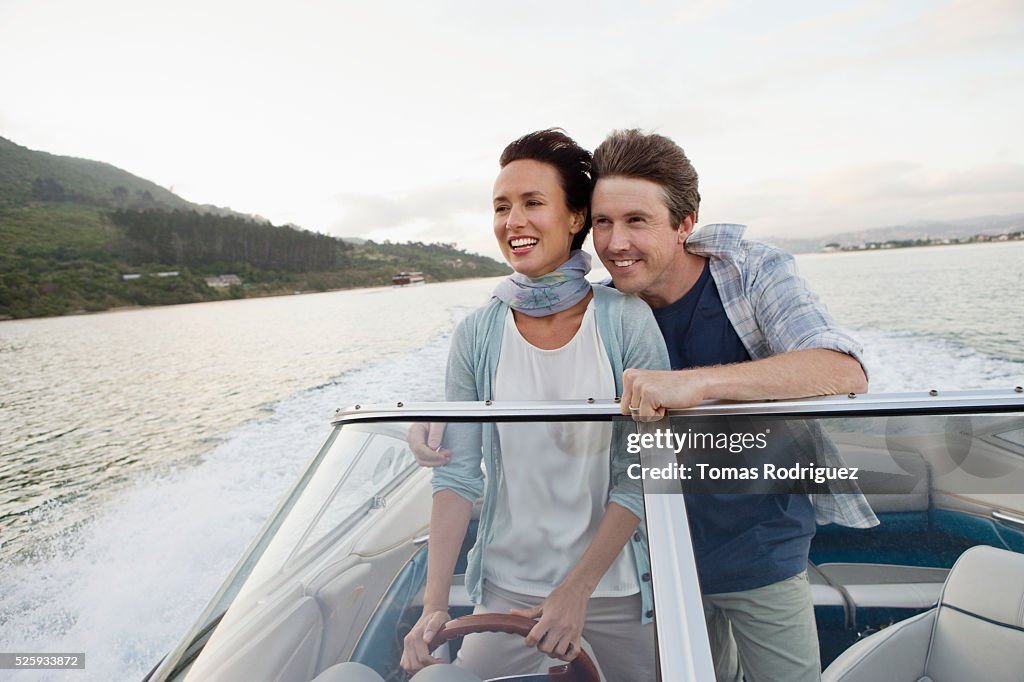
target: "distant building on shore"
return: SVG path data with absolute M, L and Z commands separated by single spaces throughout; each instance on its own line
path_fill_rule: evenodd
M 237 275 L 231 274 L 217 276 L 204 278 L 208 287 L 215 288 L 227 288 L 231 286 L 240 286 L 244 283 Z
M 146 276 L 163 278 L 172 277 L 179 277 L 179 271 L 163 271 L 165 272 L 150 273 Z M 136 280 L 140 279 L 145 275 L 138 273 L 129 273 L 125 274 L 122 274 L 122 280 L 125 281 Z
M 920 238 L 892 239 L 883 242 L 875 241 L 868 241 L 857 244 L 841 245 L 834 242 L 827 244 L 820 250 L 824 252 L 845 251 L 856 251 L 950 245 L 1016 241 L 1024 240 L 1024 230 L 1016 230 L 994 234 L 980 233 L 964 237 L 933 237 L 926 235 Z

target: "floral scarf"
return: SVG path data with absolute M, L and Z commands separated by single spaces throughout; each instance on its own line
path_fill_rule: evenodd
M 584 277 L 591 269 L 591 256 L 582 250 L 574 250 L 567 261 L 552 272 L 537 278 L 532 278 L 519 273 L 514 273 L 499 284 L 495 290 L 493 295 L 509 305 L 512 309 L 533 317 L 541 317 L 567 310 L 581 301 L 591 289 L 591 284 Z

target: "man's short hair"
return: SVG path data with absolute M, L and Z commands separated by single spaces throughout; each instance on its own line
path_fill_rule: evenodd
M 645 133 L 639 129 L 613 130 L 594 152 L 592 176 L 594 184 L 602 177 L 622 177 L 648 180 L 661 186 L 665 196 L 665 202 L 674 225 L 679 225 L 687 215 L 699 212 L 698 174 L 680 146 L 667 137 L 652 133 Z

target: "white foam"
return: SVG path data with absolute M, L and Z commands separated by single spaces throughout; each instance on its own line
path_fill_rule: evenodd
M 855 330 L 854 334 L 864 347 L 865 362 L 868 366 L 871 393 L 890 392 L 1008 388 L 1024 384 L 1024 363 L 1009 361 L 982 354 L 964 345 L 939 337 L 909 332 L 894 332 L 871 330 Z

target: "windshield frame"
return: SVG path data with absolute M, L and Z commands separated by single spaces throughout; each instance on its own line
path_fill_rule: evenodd
M 602 421 L 622 417 L 618 401 L 579 401 L 513 402 L 445 402 L 355 406 L 338 410 L 331 422 L 333 427 L 321 447 L 258 534 L 185 637 L 146 678 L 160 681 L 179 671 L 203 651 L 194 647 L 198 641 L 209 634 L 229 603 L 232 588 L 236 593 L 300 496 L 339 433 L 342 425 L 377 422 L 468 421 L 504 422 L 527 421 Z M 657 612 L 681 614 L 681 618 L 661 618 L 657 625 L 659 665 L 662 679 L 683 680 L 708 679 L 711 662 L 697 585 L 693 558 L 682 495 L 660 495 L 656 489 L 645 487 L 644 497 L 652 549 L 652 568 Z M 817 398 L 743 403 L 729 402 L 707 402 L 691 409 L 669 411 L 668 416 L 763 416 L 812 417 L 875 416 L 919 414 L 942 415 L 978 413 L 1024 412 L 1024 389 L 1016 387 L 996 390 L 836 396 Z M 668 454 L 651 451 L 642 455 L 655 467 Z M 653 430 L 660 422 L 637 423 L 639 432 Z

